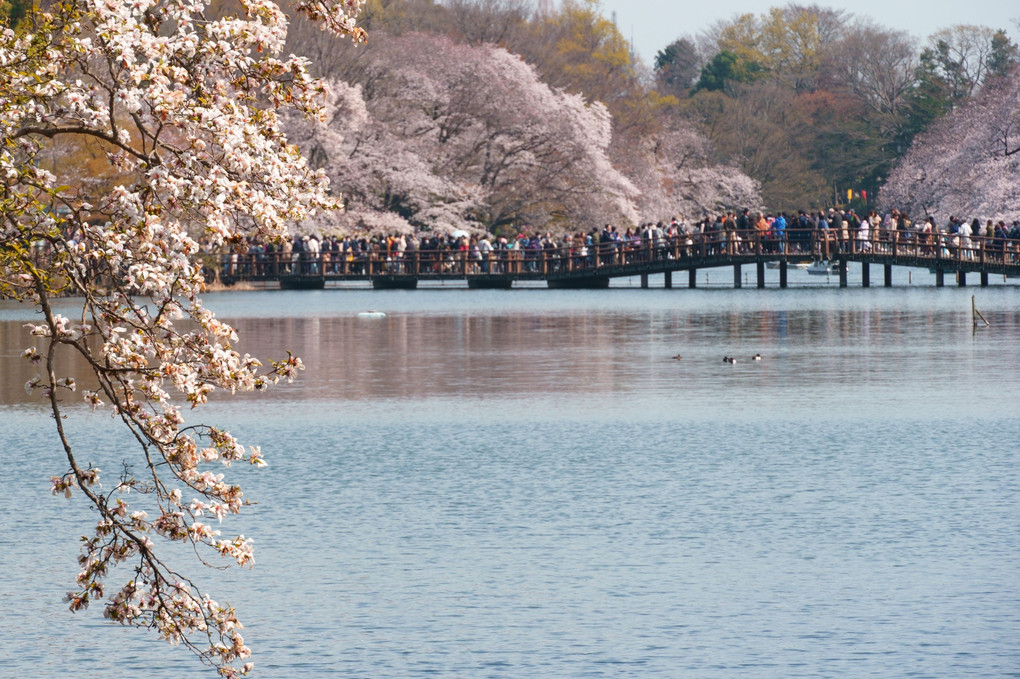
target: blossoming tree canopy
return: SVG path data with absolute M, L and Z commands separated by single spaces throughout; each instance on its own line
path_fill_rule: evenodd
M 0 52 L 0 295 L 36 304 L 41 319 L 29 327 L 37 342 L 23 353 L 41 369 L 25 386 L 53 410 L 57 438 L 69 467 L 51 480 L 54 494 L 82 493 L 97 512 L 95 532 L 84 539 L 76 587 L 67 597 L 73 611 L 105 598 L 105 617 L 121 623 L 152 627 L 168 641 L 185 644 L 226 676 L 240 676 L 252 668 L 234 609 L 216 602 L 160 558 L 162 541 L 186 542 L 244 565 L 253 564 L 252 541 L 244 536 L 224 537 L 212 525 L 247 504 L 241 488 L 215 469 L 236 462 L 265 464 L 258 447 L 246 448 L 228 432 L 206 425 L 184 426 L 181 405 L 200 406 L 214 390 L 253 391 L 294 376 L 302 362 L 292 355 L 265 368 L 256 358 L 235 351 L 236 333 L 202 306 L 197 237 L 216 245 L 239 242 L 249 235 L 279 239 L 292 222 L 338 206 L 323 173 L 312 170 L 277 125 L 280 110 L 293 110 L 312 119 L 320 117 L 330 89 L 309 74 L 306 60 L 282 55 L 288 21 L 278 5 L 267 0 L 241 0 L 235 11 L 196 0 L 67 0 L 37 5 L 14 25 L 6 15 Z M 79 396 L 93 408 L 109 408 L 140 444 L 139 477 L 126 473 L 113 483 L 99 484 L 100 470 L 83 457 L 62 424 L 62 412 Z M 364 0 L 308 0 L 295 7 L 333 34 L 364 38 L 354 19 Z M 74 352 L 90 367 L 89 385 L 57 372 L 56 359 L 63 352 Z M 57 313 L 50 301 L 59 294 L 81 303 L 73 319 Z M 106 581 L 117 564 L 129 580 L 107 596 Z M 69 172 L 82 157 L 89 157 L 86 180 Z
M 934 124 L 931 129 L 918 137 L 890 176 L 881 193 L 881 202 L 887 207 L 905 210 L 915 217 L 926 214 L 934 215 L 939 223 L 951 216 L 1012 220 L 1020 209 L 1020 116 L 1020 67 L 1014 67 L 1011 72 L 987 82 L 976 97 Z
M 533 66 L 499 46 L 458 44 L 450 38 L 414 32 L 398 36 L 374 35 L 373 42 L 359 58 L 361 69 L 349 83 L 335 82 L 334 110 L 353 113 L 334 117 L 328 125 L 292 124 L 286 129 L 327 170 L 348 199 L 346 218 L 371 212 L 398 212 L 414 224 L 431 227 L 494 229 L 520 221 L 544 230 L 551 225 L 603 224 L 607 221 L 638 220 L 633 204 L 636 188 L 609 161 L 612 120 L 606 106 L 544 84 Z

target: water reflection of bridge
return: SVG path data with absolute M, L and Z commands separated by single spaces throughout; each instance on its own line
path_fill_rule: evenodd
M 510 289 L 516 281 L 545 281 L 550 288 L 606 288 L 613 277 L 640 277 L 642 287 L 648 287 L 649 276 L 663 274 L 666 288 L 673 287 L 673 273 L 687 271 L 688 287 L 695 288 L 699 269 L 732 267 L 734 287 L 742 287 L 742 267 L 754 266 L 757 288 L 765 287 L 765 264 L 778 268 L 780 288 L 786 288 L 790 266 L 807 261 L 828 262 L 841 287 L 849 285 L 848 262 L 860 263 L 862 287 L 871 286 L 871 266 L 882 268 L 884 286 L 891 287 L 893 266 L 930 269 L 935 274 L 936 286 L 943 287 L 946 274 L 954 275 L 958 285 L 966 285 L 969 272 L 979 275 L 981 286 L 987 285 L 989 274 L 1020 277 L 1020 241 L 974 237 L 964 241 L 949 234 L 888 233 L 863 239 L 851 233 L 789 231 L 781 240 L 750 234 L 743 238 L 716 233 L 657 240 L 534 249 L 495 250 L 485 253 L 465 249 L 347 252 L 245 254 L 223 255 L 218 275 L 222 283 L 278 281 L 281 288 L 324 288 L 328 282 L 367 281 L 379 289 L 415 289 L 421 281 L 465 280 L 469 288 Z

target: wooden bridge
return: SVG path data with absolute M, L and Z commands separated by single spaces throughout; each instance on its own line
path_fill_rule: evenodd
M 947 273 L 954 276 L 958 285 L 966 285 L 968 273 L 978 274 L 982 287 L 988 284 L 989 274 L 1020 277 L 1020 241 L 971 237 L 969 243 L 949 234 L 889 233 L 865 240 L 848 233 L 788 230 L 781 240 L 748 234 L 743 238 L 717 233 L 699 234 L 655 241 L 600 243 L 592 246 L 546 247 L 539 249 L 502 249 L 473 255 L 467 250 L 410 250 L 398 252 L 233 254 L 222 256 L 217 274 L 222 283 L 278 281 L 281 289 L 322 289 L 328 282 L 369 281 L 376 289 L 415 289 L 420 281 L 465 280 L 469 288 L 510 289 L 516 281 L 545 281 L 550 288 L 606 288 L 613 277 L 640 277 L 642 287 L 648 287 L 649 275 L 663 275 L 667 289 L 673 287 L 673 273 L 687 271 L 688 287 L 697 287 L 697 272 L 702 269 L 732 267 L 734 287 L 742 287 L 742 266 L 755 266 L 757 288 L 765 287 L 765 267 L 771 261 L 779 270 L 779 287 L 786 288 L 789 267 L 806 261 L 827 262 L 843 288 L 849 284 L 847 262 L 860 263 L 862 287 L 871 285 L 871 266 L 882 267 L 884 286 L 892 286 L 892 266 L 927 268 L 935 273 L 936 286 L 943 287 Z

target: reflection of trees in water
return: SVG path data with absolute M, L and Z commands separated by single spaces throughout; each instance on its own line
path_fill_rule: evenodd
M 706 366 L 712 368 L 724 354 L 787 352 L 793 360 L 811 364 L 825 376 L 860 373 L 879 368 L 869 364 L 875 357 L 902 352 L 918 341 L 919 327 L 947 333 L 954 327 L 970 329 L 970 307 L 949 314 L 931 306 L 915 310 L 867 309 L 724 310 L 719 312 L 644 310 L 631 313 L 593 309 L 574 312 L 519 312 L 446 315 L 394 314 L 378 319 L 337 316 L 233 319 L 243 342 L 238 350 L 256 355 L 278 355 L 290 349 L 309 366 L 294 384 L 279 386 L 262 398 L 294 400 L 363 400 L 372 398 L 485 397 L 566 393 L 614 393 L 639 388 L 644 380 L 661 380 Z M 0 385 L 0 405 L 31 403 L 22 386 L 38 371 L 30 362 L 17 358 L 31 340 L 22 321 L 0 321 L 0 355 L 8 359 Z M 1020 314 L 992 310 L 984 312 L 995 328 L 1007 333 L 1020 333 Z M 66 371 L 81 382 L 89 376 L 82 358 L 65 351 Z M 666 361 L 678 352 L 685 358 L 679 365 Z M 690 386 L 678 381 L 678 390 Z
M 295 397 L 356 399 L 372 397 L 402 398 L 433 395 L 472 396 L 567 391 L 606 391 L 619 384 L 619 371 L 633 369 L 619 359 L 629 341 L 642 331 L 641 324 L 625 316 L 606 317 L 593 313 L 558 316 L 539 315 L 481 316 L 389 316 L 383 319 L 360 319 L 353 317 L 322 318 L 250 319 L 235 322 L 240 334 L 248 340 L 243 350 L 254 353 L 286 347 L 301 356 L 308 369 L 302 375 Z

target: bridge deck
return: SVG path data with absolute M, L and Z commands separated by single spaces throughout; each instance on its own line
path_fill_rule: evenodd
M 888 239 L 861 240 L 828 232 L 813 231 L 805 233 L 789 232 L 787 239 L 767 239 L 754 235 L 741 239 L 718 234 L 701 234 L 658 242 L 606 243 L 593 246 L 494 251 L 472 257 L 468 250 L 416 250 L 403 252 L 307 253 L 240 254 L 223 256 L 217 275 L 227 285 L 240 281 L 277 281 L 286 288 L 320 288 L 330 281 L 369 281 L 377 288 L 415 288 L 419 281 L 465 280 L 472 288 L 509 288 L 517 281 L 546 281 L 549 287 L 607 287 L 611 278 L 641 276 L 644 285 L 649 275 L 666 274 L 669 287 L 672 272 L 690 271 L 689 284 L 695 286 L 695 270 L 734 266 L 734 285 L 740 287 L 740 266 L 755 265 L 758 286 L 763 286 L 765 262 L 779 262 L 781 287 L 786 287 L 788 263 L 809 260 L 839 262 L 836 272 L 842 286 L 848 285 L 846 262 L 863 263 L 864 285 L 868 285 L 869 265 L 886 266 L 885 284 L 890 286 L 889 266 L 928 268 L 936 272 L 937 285 L 942 285 L 945 274 L 961 274 L 961 283 L 968 272 L 981 274 L 984 285 L 990 273 L 1020 277 L 1020 241 L 972 237 L 967 245 L 944 233 L 931 235 L 892 233 Z

